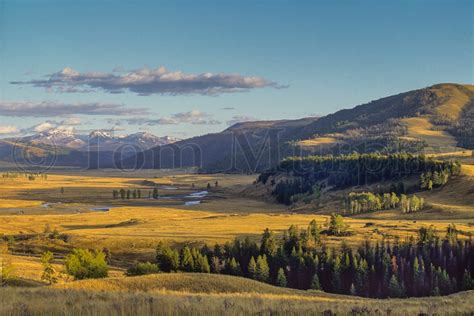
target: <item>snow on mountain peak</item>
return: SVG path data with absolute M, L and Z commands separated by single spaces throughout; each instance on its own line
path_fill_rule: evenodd
M 47 129 L 37 134 L 36 138 L 44 137 L 55 138 L 62 138 L 73 137 L 75 136 L 73 127 L 59 126 L 59 127 Z
M 59 126 L 41 131 L 37 134 L 30 136 L 24 137 L 24 141 L 30 141 L 36 144 L 44 144 L 60 146 L 68 148 L 72 148 L 80 150 L 89 150 L 87 149 L 112 151 L 125 145 L 137 146 L 142 149 L 147 149 L 155 146 L 164 145 L 178 141 L 175 138 L 167 136 L 159 137 L 149 132 L 138 132 L 127 135 L 113 135 L 113 132 L 108 130 L 94 130 L 87 135 L 75 134 L 74 128 L 69 126 Z
M 96 131 L 92 131 L 89 135 L 89 138 L 99 138 L 108 139 L 112 139 L 114 138 L 111 132 L 110 131 L 100 130 L 94 130 Z

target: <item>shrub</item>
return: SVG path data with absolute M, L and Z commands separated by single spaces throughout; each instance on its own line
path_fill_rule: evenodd
M 56 271 L 53 266 L 54 256 L 52 252 L 48 251 L 47 251 L 42 254 L 41 258 L 41 262 L 43 266 L 43 273 L 41 277 L 41 279 L 45 281 L 49 284 L 52 284 L 57 283 L 58 279 Z
M 74 249 L 72 253 L 66 256 L 65 262 L 66 272 L 71 275 L 76 279 L 101 278 L 107 277 L 108 273 L 108 268 L 105 254 L 101 251 L 92 251 L 85 249 Z
M 0 262 L 0 286 L 4 286 L 5 285 L 9 282 L 15 279 L 14 274 L 15 270 L 16 270 L 10 260 L 6 260 L 2 259 Z
M 151 274 L 155 274 L 160 272 L 158 265 L 148 262 L 144 262 L 146 263 L 137 263 L 133 266 L 128 269 L 126 273 L 126 275 L 131 276 L 144 275 Z

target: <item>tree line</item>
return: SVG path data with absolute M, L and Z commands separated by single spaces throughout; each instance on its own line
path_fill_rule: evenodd
M 451 174 L 446 170 L 443 170 L 439 171 L 435 171 L 433 172 L 429 171 L 420 175 L 420 187 L 421 189 L 432 190 L 433 188 L 440 187 L 446 184 L 448 181 Z
M 126 190 L 122 188 L 123 189 L 117 190 L 113 190 L 112 195 L 113 199 L 123 199 L 121 200 L 130 199 L 141 199 L 142 197 L 142 193 L 141 189 L 137 189 L 131 190 L 130 189 Z M 157 187 L 152 190 L 148 190 L 148 198 L 158 199 L 159 195 Z
M 462 240 L 457 236 L 461 233 L 454 224 L 449 225 L 444 235 L 439 234 L 433 226 L 419 228 L 417 239 L 412 237 L 402 241 L 396 239 L 393 243 L 383 240 L 372 244 L 367 240 L 355 248 L 350 248 L 343 242 L 339 248 L 330 247 L 320 238 L 323 234 L 345 235 L 348 228 L 340 215 L 332 215 L 328 220 L 325 229 L 314 220 L 304 229 L 299 229 L 293 225 L 284 232 L 282 237 L 277 237 L 270 229 L 265 229 L 258 244 L 248 238 L 235 240 L 221 245 L 197 247 L 184 246 L 179 250 L 161 242 L 157 245 L 155 262 L 137 262 L 127 270 L 127 275 L 139 275 L 162 272 L 190 272 L 227 274 L 250 278 L 283 287 L 320 290 L 328 292 L 377 298 L 412 297 L 445 295 L 460 291 L 474 289 L 474 248 L 471 237 L 467 240 Z M 65 259 L 65 271 L 76 279 L 107 277 L 110 255 L 109 251 L 92 251 L 84 249 L 75 249 Z M 46 251 L 41 258 L 44 268 L 42 279 L 51 284 L 57 282 L 58 274 L 53 265 L 54 256 Z
M 398 195 L 394 192 L 381 194 L 375 194 L 371 192 L 352 192 L 345 198 L 343 203 L 346 211 L 353 215 L 362 213 L 383 210 L 387 210 L 399 208 L 402 213 L 416 212 L 424 209 L 425 203 L 423 198 L 416 195 L 408 196 L 404 194 Z
M 316 184 L 324 183 L 326 187 L 338 189 L 361 185 L 368 185 L 376 182 L 387 181 L 402 183 L 403 187 L 398 190 L 391 190 L 391 192 L 406 193 L 403 182 L 404 178 L 415 175 L 420 176 L 421 189 L 429 189 L 424 183 L 431 181 L 431 186 L 440 186 L 445 184 L 451 176 L 457 176 L 460 172 L 461 166 L 459 162 L 443 161 L 422 155 L 414 155 L 406 153 L 401 153 L 382 155 L 378 153 L 364 154 L 353 153 L 349 155 L 339 155 L 296 157 L 291 157 L 282 161 L 277 169 L 264 172 L 258 177 L 257 181 L 266 184 L 269 179 L 279 174 L 286 174 L 290 179 L 276 183 L 272 180 L 272 194 L 279 203 L 292 204 L 292 195 L 303 194 L 313 194 L 313 189 Z
M 215 245 L 213 249 L 206 246 L 199 249 L 186 246 L 179 251 L 163 244 L 158 246 L 156 267 L 163 271 L 180 271 L 231 274 L 250 278 L 280 286 L 301 289 L 315 289 L 329 292 L 378 298 L 444 295 L 463 290 L 474 289 L 473 275 L 474 271 L 474 249 L 471 239 L 463 241 L 457 238 L 458 232 L 454 225 L 449 227 L 445 236 L 441 239 L 433 227 L 423 227 L 419 230 L 417 239 L 412 238 L 402 242 L 398 239 L 392 244 L 386 240 L 372 244 L 367 241 L 354 250 L 342 243 L 339 250 L 328 247 L 320 238 L 320 234 L 324 233 L 314 220 L 306 229 L 299 230 L 293 225 L 286 231 L 281 239 L 276 238 L 275 234 L 266 228 L 259 244 L 248 239 L 232 241 L 223 245 Z

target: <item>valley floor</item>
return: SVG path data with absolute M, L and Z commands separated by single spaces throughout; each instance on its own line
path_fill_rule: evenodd
M 329 204 L 327 211 L 289 209 L 282 205 L 242 195 L 246 188 L 251 188 L 256 175 L 210 175 L 158 172 L 154 174 L 118 174 L 110 173 L 106 175 L 49 175 L 47 179 L 37 179 L 31 182 L 26 178 L 0 178 L 0 234 L 16 237 L 19 241 L 14 248 L 16 253 L 39 253 L 45 246 L 56 252 L 69 252 L 73 247 L 108 248 L 115 258 L 124 260 L 153 259 L 156 245 L 161 239 L 175 243 L 210 244 L 221 243 L 246 236 L 257 240 L 266 227 L 280 234 L 292 224 L 304 227 L 313 219 L 324 226 L 330 212 L 341 212 L 340 201 Z M 366 239 L 373 241 L 414 236 L 420 227 L 433 225 L 442 233 L 450 223 L 455 223 L 466 239 L 474 230 L 474 182 L 468 167 L 465 175 L 445 188 L 424 194 L 425 199 L 432 205 L 428 210 L 413 214 L 402 214 L 398 211 L 384 211 L 345 218 L 353 234 L 347 237 L 326 237 L 325 241 L 338 246 L 342 240 L 355 246 Z M 121 189 L 142 191 L 142 199 L 112 199 L 112 191 Z M 67 235 L 68 241 L 43 239 L 45 229 L 56 230 L 61 234 Z M 160 196 L 158 200 L 147 198 L 153 187 L 150 183 L 157 185 Z M 190 198 L 190 194 L 209 190 L 209 194 L 198 198 Z M 201 204 L 185 205 L 186 201 L 198 199 Z
M 269 228 L 280 236 L 291 224 L 306 227 L 313 218 L 324 227 L 330 212 L 341 212 L 340 204 L 334 203 L 325 212 L 318 209 L 293 209 L 244 193 L 250 190 L 264 190 L 252 184 L 257 175 L 236 175 L 226 174 L 206 175 L 187 172 L 152 172 L 118 173 L 114 171 L 61 172 L 56 171 L 44 179 L 39 177 L 32 181 L 24 177 L 12 178 L 0 177 L 0 237 L 0 258 L 9 260 L 15 267 L 16 287 L 0 288 L 0 295 L 5 303 L 0 304 L 0 315 L 46 315 L 80 314 L 89 315 L 223 314 L 230 315 L 253 314 L 272 315 L 337 313 L 342 314 L 409 315 L 421 313 L 455 315 L 472 313 L 473 292 L 459 293 L 445 297 L 384 300 L 371 300 L 316 292 L 300 291 L 278 288 L 246 279 L 212 275 L 163 274 L 139 278 L 123 278 L 124 269 L 135 261 L 154 260 L 157 242 L 164 240 L 174 244 L 211 245 L 243 237 L 259 240 L 264 229 Z M 433 225 L 442 236 L 450 223 L 455 223 L 460 232 L 459 238 L 468 238 L 474 231 L 474 167 L 466 165 L 463 169 L 463 175 L 449 183 L 446 187 L 422 194 L 430 206 L 428 210 L 414 214 L 402 214 L 396 211 L 384 211 L 344 218 L 353 235 L 344 237 L 322 236 L 325 243 L 338 247 L 344 239 L 350 247 L 358 245 L 364 240 L 375 241 L 415 236 L 420 227 Z M 112 256 L 110 278 L 98 281 L 74 281 L 64 276 L 55 287 L 46 286 L 41 279 L 42 268 L 39 257 L 44 250 L 55 252 L 55 267 L 62 272 L 63 256 L 78 247 L 97 249 L 107 248 Z M 112 191 L 121 190 L 141 190 L 141 199 L 112 199 Z M 147 197 L 156 186 L 161 198 L 153 199 Z M 47 234 L 55 230 L 65 238 L 51 238 Z M 190 200 L 200 202 L 193 205 L 185 205 Z

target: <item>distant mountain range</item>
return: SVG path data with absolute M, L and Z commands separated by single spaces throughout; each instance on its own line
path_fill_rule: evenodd
M 87 135 L 77 134 L 71 130 L 62 128 L 54 128 L 32 135 L 23 137 L 0 139 L 0 161 L 12 162 L 30 168 L 50 166 L 68 166 L 97 168 L 101 166 L 106 166 L 113 167 L 112 163 L 117 159 L 121 159 L 154 147 L 167 145 L 179 140 L 170 136 L 159 137 L 147 132 L 139 132 L 127 135 L 122 135 L 114 136 L 110 131 L 102 130 L 93 131 Z
M 110 131 L 100 130 L 93 131 L 87 135 L 75 134 L 72 130 L 61 128 L 55 128 L 30 136 L 23 137 L 15 140 L 11 139 L 9 140 L 32 145 L 43 145 L 54 146 L 83 151 L 87 150 L 98 151 L 114 151 L 122 148 L 124 152 L 137 149 L 144 150 L 157 146 L 166 145 L 178 141 L 178 139 L 169 136 L 159 137 L 147 132 L 139 132 L 127 135 L 114 136 Z

